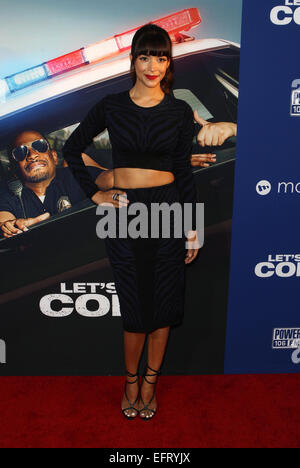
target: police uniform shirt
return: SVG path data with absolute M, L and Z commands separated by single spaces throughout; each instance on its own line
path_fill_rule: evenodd
M 22 200 L 25 210 L 25 214 L 24 214 L 21 201 L 18 196 L 7 190 L 4 190 L 0 195 L 0 211 L 4 211 L 12 213 L 17 219 L 24 218 L 26 213 L 26 218 L 36 217 L 46 212 L 50 213 L 50 215 L 56 215 L 59 211 L 58 205 L 61 197 L 68 197 L 69 201 L 73 205 L 87 198 L 84 192 L 74 178 L 69 168 L 56 168 L 56 175 L 49 185 L 46 190 L 44 202 L 43 203 L 40 199 L 32 190 L 25 186 L 23 187 L 22 196 Z M 88 171 L 94 181 L 102 171 L 101 169 L 94 167 L 87 167 Z

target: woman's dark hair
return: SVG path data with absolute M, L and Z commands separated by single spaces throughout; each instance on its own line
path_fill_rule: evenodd
M 139 55 L 151 55 L 160 57 L 165 56 L 170 59 L 170 63 L 165 75 L 161 82 L 161 88 L 165 93 L 170 94 L 173 83 L 174 64 L 172 56 L 172 43 L 168 32 L 164 29 L 154 24 L 149 23 L 143 26 L 138 30 L 136 32 L 133 38 L 131 49 L 132 58 L 130 71 L 133 83 L 134 85 L 137 79 L 134 64 Z

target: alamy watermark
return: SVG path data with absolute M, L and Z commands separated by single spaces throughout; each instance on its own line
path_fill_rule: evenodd
M 163 238 L 182 238 L 184 233 L 187 239 L 186 244 L 186 248 L 202 248 L 204 244 L 204 203 L 196 203 L 195 214 L 194 212 L 197 235 L 196 237 L 192 235 L 189 238 L 189 232 L 194 231 L 193 226 L 193 204 L 175 202 L 171 204 L 166 202 L 158 203 L 151 203 L 149 218 L 149 209 L 147 205 L 141 202 L 135 202 L 119 208 L 119 219 L 118 223 L 116 209 L 113 204 L 108 203 L 98 205 L 96 213 L 102 217 L 97 223 L 96 230 L 97 236 L 102 239 L 108 238 L 130 238 L 134 239 L 141 238 L 156 238 L 160 237 L 160 233 Z M 173 213 L 173 231 L 171 234 L 171 213 Z M 150 233 L 148 224 L 150 217 L 151 231 Z M 128 221 L 128 216 L 135 216 L 129 222 Z M 117 225 L 119 225 L 119 230 L 117 236 Z M 121 198 L 127 198 L 126 194 Z M 160 225 L 161 219 L 163 224 Z
M 0 339 L 0 364 L 6 364 L 6 344 L 4 340 Z

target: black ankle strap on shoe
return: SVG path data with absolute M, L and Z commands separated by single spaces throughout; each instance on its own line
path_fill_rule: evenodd
M 152 376 L 159 376 L 161 374 L 161 370 L 159 369 L 160 370 L 155 370 L 153 369 L 147 364 L 145 368 L 145 370 L 143 376 L 143 377 L 148 384 L 156 384 L 156 380 L 155 382 L 149 382 L 147 378 L 145 377 Z M 151 370 L 151 371 L 155 373 L 153 374 L 147 374 L 146 371 L 147 368 Z
M 161 369 L 157 370 L 152 369 L 147 363 L 147 368 L 148 368 L 156 374 L 159 374 L 157 375 L 161 374 Z
M 126 375 L 131 378 L 136 377 L 140 376 L 139 375 L 139 373 L 133 374 L 128 371 L 126 371 Z M 129 384 L 132 384 L 137 382 L 138 378 L 135 381 L 131 382 L 130 383 L 127 379 L 127 383 Z
M 128 397 L 127 390 L 127 384 L 133 384 L 138 382 L 139 380 L 138 376 L 140 375 L 138 374 L 133 374 L 126 370 L 126 375 L 129 377 L 138 377 L 133 382 L 129 382 L 126 378 L 125 385 L 125 396 L 129 404 L 129 407 L 122 409 L 122 411 L 124 415 L 127 419 L 134 419 L 139 413 L 138 407 L 137 409 L 135 406 L 136 402 L 137 403 L 140 393 L 140 388 L 139 388 L 137 397 L 133 403 L 131 403 Z M 133 416 L 128 416 L 126 413 L 127 410 L 129 410 L 132 409 L 137 413 Z

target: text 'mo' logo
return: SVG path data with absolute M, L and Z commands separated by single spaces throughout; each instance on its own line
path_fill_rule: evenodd
M 259 195 L 264 196 L 268 195 L 271 191 L 272 187 L 270 182 L 265 180 L 261 180 L 263 181 L 258 182 L 256 186 L 256 190 Z

